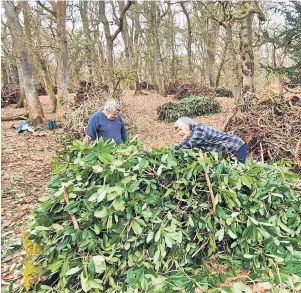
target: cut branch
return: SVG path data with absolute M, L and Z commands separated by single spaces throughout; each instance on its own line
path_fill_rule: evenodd
M 212 210 L 214 214 L 216 210 L 215 203 L 215 199 L 214 195 L 210 181 L 208 174 L 205 170 L 204 172 L 205 177 L 207 184 L 207 185 L 209 189 L 213 209 Z M 199 153 L 200 159 L 204 161 L 204 158 L 202 150 L 200 149 Z
M 76 217 L 72 214 L 70 214 L 71 219 L 73 223 L 73 225 L 76 230 L 80 230 Z M 66 186 L 64 186 L 64 198 L 66 203 L 69 204 L 69 200 L 68 191 Z

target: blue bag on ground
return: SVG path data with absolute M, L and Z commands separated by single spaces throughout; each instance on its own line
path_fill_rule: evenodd
M 16 132 L 17 134 L 21 133 L 26 130 L 32 132 L 34 131 L 32 127 L 31 126 L 30 121 L 25 121 L 27 122 L 21 122 L 18 124 L 18 128 Z
M 51 120 L 42 128 L 45 130 L 52 130 L 58 128 L 62 127 L 61 126 L 60 124 L 57 124 L 55 120 Z

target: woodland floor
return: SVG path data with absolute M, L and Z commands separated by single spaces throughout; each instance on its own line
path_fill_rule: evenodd
M 16 134 L 16 127 L 20 121 L 1 122 L 1 143 L 2 151 L 1 162 L 2 166 L 1 171 L 1 223 L 2 227 L 1 250 L 1 268 L 2 274 L 1 287 L 7 287 L 11 281 L 18 282 L 22 277 L 22 264 L 18 261 L 24 253 L 22 246 L 22 234 L 28 225 L 30 218 L 30 211 L 38 207 L 39 203 L 39 197 L 47 196 L 47 185 L 50 178 L 51 169 L 49 165 L 55 152 L 62 144 L 59 138 L 63 130 L 48 131 L 36 129 L 35 134 L 27 132 L 20 134 Z M 172 97 L 165 98 L 150 92 L 146 95 L 136 96 L 131 92 L 127 92 L 123 97 L 123 104 L 129 116 L 130 123 L 133 123 L 145 148 L 158 147 L 165 145 L 170 145 L 179 141 L 172 123 L 157 122 L 156 107 L 172 99 Z M 214 115 L 195 118 L 199 122 L 221 129 L 233 111 L 234 106 L 233 99 L 225 98 L 216 98 L 222 105 L 222 112 Z M 46 120 L 54 119 L 54 115 L 50 110 L 50 102 L 47 96 L 40 97 Z M 0 110 L 3 117 L 25 113 L 23 109 L 14 109 L 14 104 Z

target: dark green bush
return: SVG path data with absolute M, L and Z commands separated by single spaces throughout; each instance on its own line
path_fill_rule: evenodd
M 219 103 L 212 98 L 207 97 L 189 96 L 177 102 L 169 102 L 162 105 L 157 108 L 158 119 L 168 122 L 176 121 L 179 118 L 183 116 L 193 117 L 212 114 L 217 113 L 221 111 L 221 107 Z

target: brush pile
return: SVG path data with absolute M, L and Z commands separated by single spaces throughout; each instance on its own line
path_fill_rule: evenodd
M 188 96 L 194 95 L 199 96 L 211 96 L 211 97 L 215 96 L 215 92 L 214 89 L 208 87 L 196 81 L 191 81 L 187 80 L 176 79 L 176 80 L 171 82 L 168 87 L 168 94 L 170 95 L 174 95 L 174 99 L 180 100 Z
M 252 158 L 256 160 L 267 161 L 278 161 L 284 158 L 290 158 L 300 165 L 301 154 L 300 150 L 301 136 L 301 98 L 297 95 L 287 95 L 281 96 L 268 97 L 260 100 L 246 113 L 237 112 L 230 120 L 224 130 L 242 136 L 248 145 Z
M 3 108 L 11 104 L 17 104 L 20 98 L 20 89 L 19 84 L 9 84 L 7 85 L 2 87 L 1 92 L 1 108 Z

